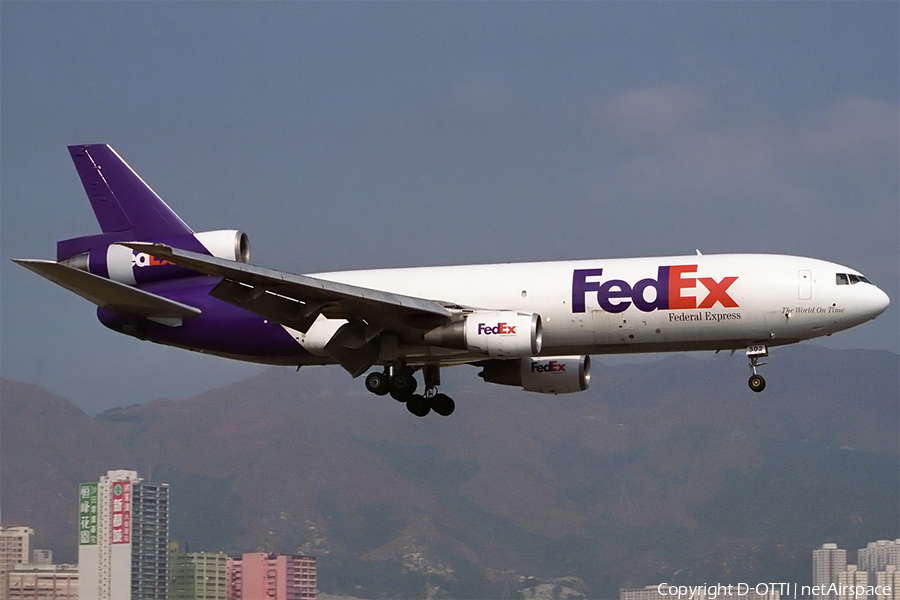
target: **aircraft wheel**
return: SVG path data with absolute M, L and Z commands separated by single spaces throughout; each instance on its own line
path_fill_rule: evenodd
M 765 389 L 766 383 L 763 377 L 757 374 L 753 374 L 749 379 L 748 384 L 751 390 L 758 393 L 763 391 Z
M 405 403 L 414 393 L 417 387 L 417 383 L 411 372 L 405 371 L 401 371 L 392 378 L 390 384 L 390 394 L 394 399 Z
M 430 401 L 423 396 L 418 394 L 411 395 L 406 403 L 407 409 L 414 415 L 418 417 L 424 417 L 431 411 Z
M 381 396 L 386 395 L 390 390 L 389 379 L 385 374 L 378 372 L 373 372 L 368 375 L 365 380 L 365 385 L 367 390 L 372 393 Z
M 448 395 L 441 393 L 437 393 L 431 400 L 431 409 L 437 414 L 445 417 L 451 415 L 455 409 L 455 402 Z

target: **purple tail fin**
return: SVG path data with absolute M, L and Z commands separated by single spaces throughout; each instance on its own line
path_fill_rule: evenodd
M 99 224 L 103 233 L 60 241 L 57 245 L 57 260 L 62 260 L 87 252 L 95 246 L 106 245 L 119 241 L 133 241 L 189 235 L 194 233 L 109 145 L 102 144 L 68 146 L 69 151 Z

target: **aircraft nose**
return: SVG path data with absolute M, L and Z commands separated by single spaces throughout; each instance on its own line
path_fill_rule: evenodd
M 871 314 L 871 318 L 875 318 L 886 310 L 890 303 L 890 299 L 884 291 L 873 285 L 870 290 L 868 300 L 869 310 Z

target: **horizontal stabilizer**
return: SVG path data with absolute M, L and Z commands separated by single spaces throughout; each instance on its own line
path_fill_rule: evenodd
M 115 313 L 139 316 L 172 326 L 180 325 L 182 320 L 195 317 L 202 313 L 199 309 L 117 282 L 90 273 L 48 260 L 30 259 L 13 259 L 14 262 L 75 293 L 100 307 Z

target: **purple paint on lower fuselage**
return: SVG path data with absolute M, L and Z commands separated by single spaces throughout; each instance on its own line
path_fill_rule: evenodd
M 157 342 L 198 350 L 262 359 L 269 358 L 302 357 L 308 354 L 281 325 L 212 297 L 208 293 L 219 282 L 219 278 L 201 276 L 142 286 L 142 290 L 201 309 L 202 315 L 185 321 L 181 326 L 173 327 L 131 316 L 115 314 L 101 308 L 98 309 L 98 319 L 106 326 L 116 331 Z

